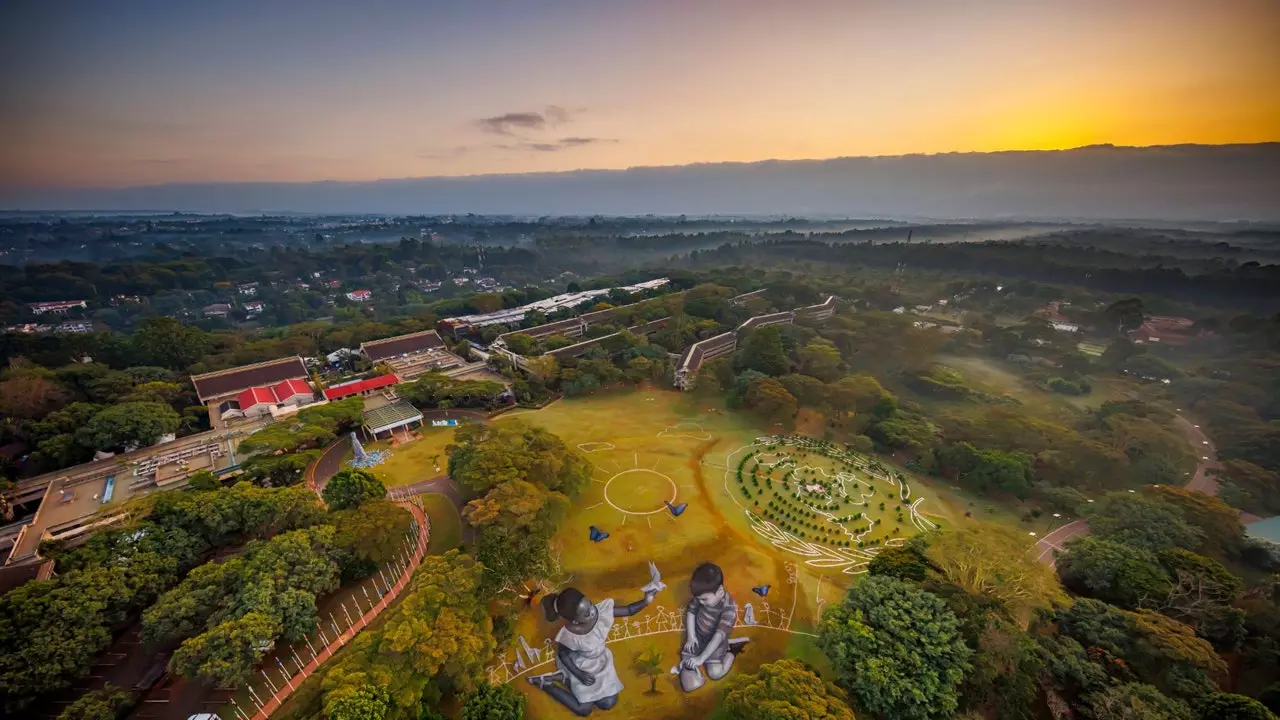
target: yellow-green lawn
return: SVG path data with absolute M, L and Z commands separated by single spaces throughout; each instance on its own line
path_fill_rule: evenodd
M 545 427 L 593 463 L 592 481 L 552 543 L 562 571 L 548 586 L 576 586 L 597 602 L 609 596 L 624 604 L 641 598 L 640 588 L 649 578 L 648 562 L 656 564 L 668 586 L 649 608 L 634 619 L 633 636 L 610 644 L 625 689 L 610 717 L 703 718 L 711 714 L 719 698 L 715 682 L 686 697 L 668 674 L 658 681 L 659 696 L 647 696 L 648 680 L 630 668 L 634 655 L 653 647 L 662 653 L 664 665 L 679 662 L 680 632 L 658 632 L 661 614 L 679 613 L 690 598 L 687 579 L 700 562 L 715 562 L 725 571 L 727 588 L 741 610 L 751 602 L 760 625 L 735 631 L 753 639 L 733 672 L 750 672 L 761 664 L 787 655 L 821 663 L 813 637 L 822 606 L 837 601 L 856 576 L 843 571 L 855 566 L 818 567 L 807 562 L 813 558 L 776 547 L 756 530 L 743 507 L 734 500 L 736 457 L 758 437 L 782 430 L 671 390 L 639 390 L 561 401 L 541 410 L 504 416 L 494 422 L 524 422 Z M 522 614 L 515 631 L 537 648 L 559 628 L 534 610 Z M 519 678 L 512 682 L 530 696 L 530 718 L 569 718 L 573 715 Z M 683 515 L 674 518 L 663 502 L 688 503 Z M 588 535 L 591 525 L 610 535 L 602 542 L 590 542 Z M 913 478 L 914 496 L 930 497 L 928 487 Z M 946 514 L 946 509 L 927 499 L 921 511 Z M 527 674 L 551 672 L 552 665 L 542 665 Z M 764 598 L 751 589 L 770 585 Z M 906 535 L 914 533 L 909 524 L 900 531 Z
M 407 485 L 434 478 L 447 471 L 447 461 L 446 446 L 453 442 L 455 429 L 450 427 L 425 427 L 420 430 L 422 437 L 392 448 L 388 441 L 379 441 L 365 446 L 367 451 L 377 450 L 390 451 L 390 456 L 383 463 L 373 468 L 373 472 L 389 487 Z

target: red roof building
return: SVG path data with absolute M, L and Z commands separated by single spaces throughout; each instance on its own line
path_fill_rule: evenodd
M 365 395 L 377 390 L 400 383 L 400 378 L 392 372 L 380 376 L 328 388 L 324 391 L 324 395 L 327 400 L 336 400 L 357 395 Z
M 237 400 L 241 410 L 246 412 L 258 405 L 304 404 L 314 398 L 314 391 L 308 383 L 300 379 L 289 379 L 270 386 L 260 386 L 248 388 L 237 395 Z

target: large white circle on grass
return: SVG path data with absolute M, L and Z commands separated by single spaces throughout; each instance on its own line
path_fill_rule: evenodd
M 611 507 L 625 514 L 632 515 L 647 515 L 662 512 L 668 508 L 660 500 L 657 509 L 647 510 L 635 510 L 622 507 L 610 497 L 610 487 L 625 476 L 633 476 L 621 482 L 631 485 L 637 482 L 647 484 L 660 484 L 659 478 L 669 484 L 671 489 L 670 503 L 674 504 L 678 494 L 678 488 L 673 479 L 662 473 L 652 470 L 641 468 L 634 468 L 617 473 L 606 482 L 604 490 L 605 500 Z

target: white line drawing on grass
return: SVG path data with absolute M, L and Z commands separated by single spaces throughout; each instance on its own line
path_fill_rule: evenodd
M 733 457 L 757 447 L 768 448 L 751 456 L 761 467 L 792 467 L 790 475 L 813 476 L 809 481 L 801 477 L 794 480 L 799 504 L 824 522 L 834 524 L 850 543 L 860 543 L 876 526 L 871 523 L 855 534 L 844 524 L 866 516 L 839 516 L 831 508 L 841 502 L 868 507 L 878 482 L 896 487 L 899 500 L 906 503 L 912 495 L 906 481 L 877 463 L 854 453 L 839 450 L 829 443 L 802 436 L 760 436 L 752 442 L 729 452 L 725 457 L 724 490 L 747 517 L 753 530 L 773 546 L 806 559 L 805 564 L 814 568 L 837 569 L 846 574 L 861 574 L 879 551 L 880 547 L 833 547 L 799 537 L 762 515 L 758 509 L 742 504 L 730 481 L 745 461 L 736 465 Z M 803 452 L 816 452 L 865 474 L 866 480 L 851 471 L 840 471 L 833 475 L 824 468 L 800 463 L 793 454 L 773 450 L 780 446 L 791 446 Z M 907 519 L 915 530 L 926 532 L 939 527 L 918 511 L 924 498 L 916 498 L 907 509 Z M 902 546 L 907 537 L 886 538 L 881 547 Z
M 670 437 L 684 438 L 703 441 L 712 439 L 712 435 L 706 431 L 704 427 L 701 423 L 690 421 L 683 421 L 673 425 L 667 426 L 657 434 L 657 438 Z

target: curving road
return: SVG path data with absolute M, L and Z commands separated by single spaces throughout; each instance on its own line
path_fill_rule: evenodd
M 1187 438 L 1200 459 L 1191 478 L 1186 484 L 1187 489 L 1213 495 L 1218 493 L 1218 483 L 1208 472 L 1218 467 L 1216 449 L 1199 427 L 1180 415 L 1175 415 L 1175 423 Z M 1089 533 L 1089 527 L 1086 520 L 1080 519 L 1059 527 L 1038 540 L 1034 548 L 1037 553 L 1037 560 L 1048 564 L 1052 567 L 1056 566 L 1056 551 L 1062 551 L 1066 542 Z

